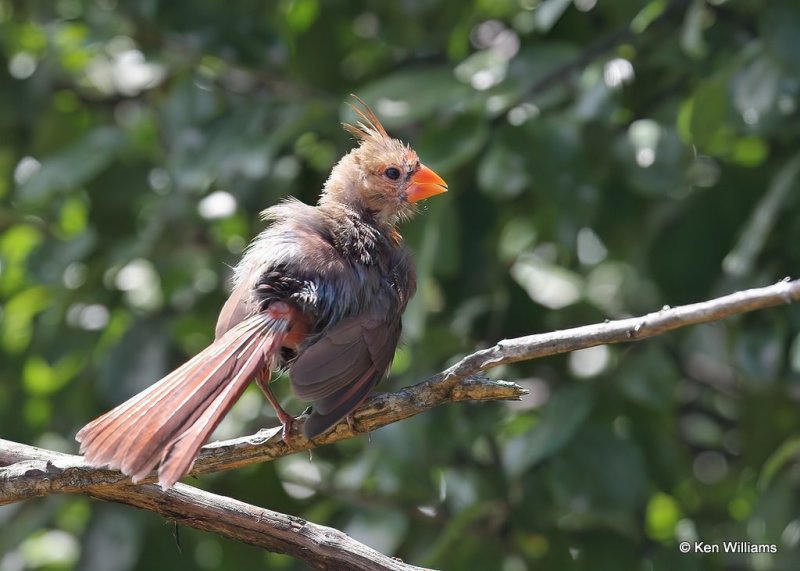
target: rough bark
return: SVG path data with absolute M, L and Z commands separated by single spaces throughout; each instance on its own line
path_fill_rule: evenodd
M 468 355 L 444 371 L 417 384 L 393 393 L 375 395 L 355 412 L 353 426 L 342 423 L 329 433 L 313 441 L 306 440 L 297 429 L 287 445 L 280 439 L 280 428 L 263 430 L 253 435 L 206 445 L 191 473 L 196 475 L 220 471 L 265 461 L 356 436 L 447 403 L 486 400 L 518 400 L 526 391 L 514 383 L 487 379 L 481 372 L 500 365 L 578 350 L 599 345 L 637 341 L 690 325 L 715 321 L 731 316 L 778 305 L 800 301 L 800 281 L 785 280 L 771 286 L 743 291 L 704 302 L 661 310 L 642 316 L 501 341 L 495 345 Z M 56 493 L 81 493 L 98 499 L 123 503 L 158 513 L 171 520 L 270 550 L 294 556 L 319 569 L 374 569 L 409 570 L 417 568 L 379 553 L 336 530 L 179 484 L 165 493 L 150 480 L 140 486 L 116 471 L 89 467 L 80 456 L 59 453 L 0 439 L 0 505 Z

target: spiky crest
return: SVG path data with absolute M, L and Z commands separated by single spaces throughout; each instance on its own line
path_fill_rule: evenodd
M 390 138 L 372 109 L 360 98 L 354 94 L 350 94 L 358 103 L 349 105 L 360 119 L 356 124 L 345 123 L 342 124 L 345 130 L 351 133 L 360 141 L 372 140 L 376 142 L 388 142 Z

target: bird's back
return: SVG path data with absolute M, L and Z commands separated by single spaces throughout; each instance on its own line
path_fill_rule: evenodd
M 389 321 L 398 321 L 409 299 L 415 291 L 415 273 L 409 253 L 397 238 L 371 220 L 368 213 L 361 213 L 341 205 L 311 206 L 295 200 L 288 200 L 265 211 L 264 218 L 271 223 L 252 243 L 235 270 L 234 291 L 220 314 L 216 332 L 218 337 L 243 319 L 277 300 L 292 302 L 313 321 L 313 334 L 334 326 L 342 319 L 361 313 L 382 314 Z

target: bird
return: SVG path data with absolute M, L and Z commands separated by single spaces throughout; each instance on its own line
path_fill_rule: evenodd
M 401 317 L 417 286 L 413 261 L 397 226 L 417 213 L 420 201 L 448 191 L 448 186 L 440 176 L 424 165 L 411 147 L 389 135 L 370 106 L 354 95 L 355 122 L 342 124 L 358 143 L 334 165 L 315 206 L 290 197 L 261 212 L 267 226 L 248 246 L 233 273 L 233 288 L 219 315 L 212 344 L 154 384 L 83 427 L 75 436 L 89 465 L 117 469 L 139 483 L 157 468 L 159 485 L 166 491 L 190 471 L 203 444 L 253 379 L 274 408 L 282 426 L 282 438 L 288 443 L 294 420 L 275 398 L 269 384 L 280 372 L 287 371 L 294 395 L 312 406 L 301 430 L 306 438 L 315 439 L 349 416 L 388 372 L 401 335 Z

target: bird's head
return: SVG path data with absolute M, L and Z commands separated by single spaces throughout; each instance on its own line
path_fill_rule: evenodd
M 380 221 L 392 224 L 411 217 L 416 212 L 416 204 L 421 200 L 447 191 L 447 185 L 443 179 L 421 163 L 415 151 L 400 141 L 389 136 L 374 113 L 363 101 L 356 97 L 358 104 L 352 106 L 359 118 L 355 124 L 344 124 L 344 128 L 355 136 L 359 142 L 359 146 L 343 157 L 335 166 L 325 186 L 320 202 L 335 201 L 355 208 L 369 210 Z

